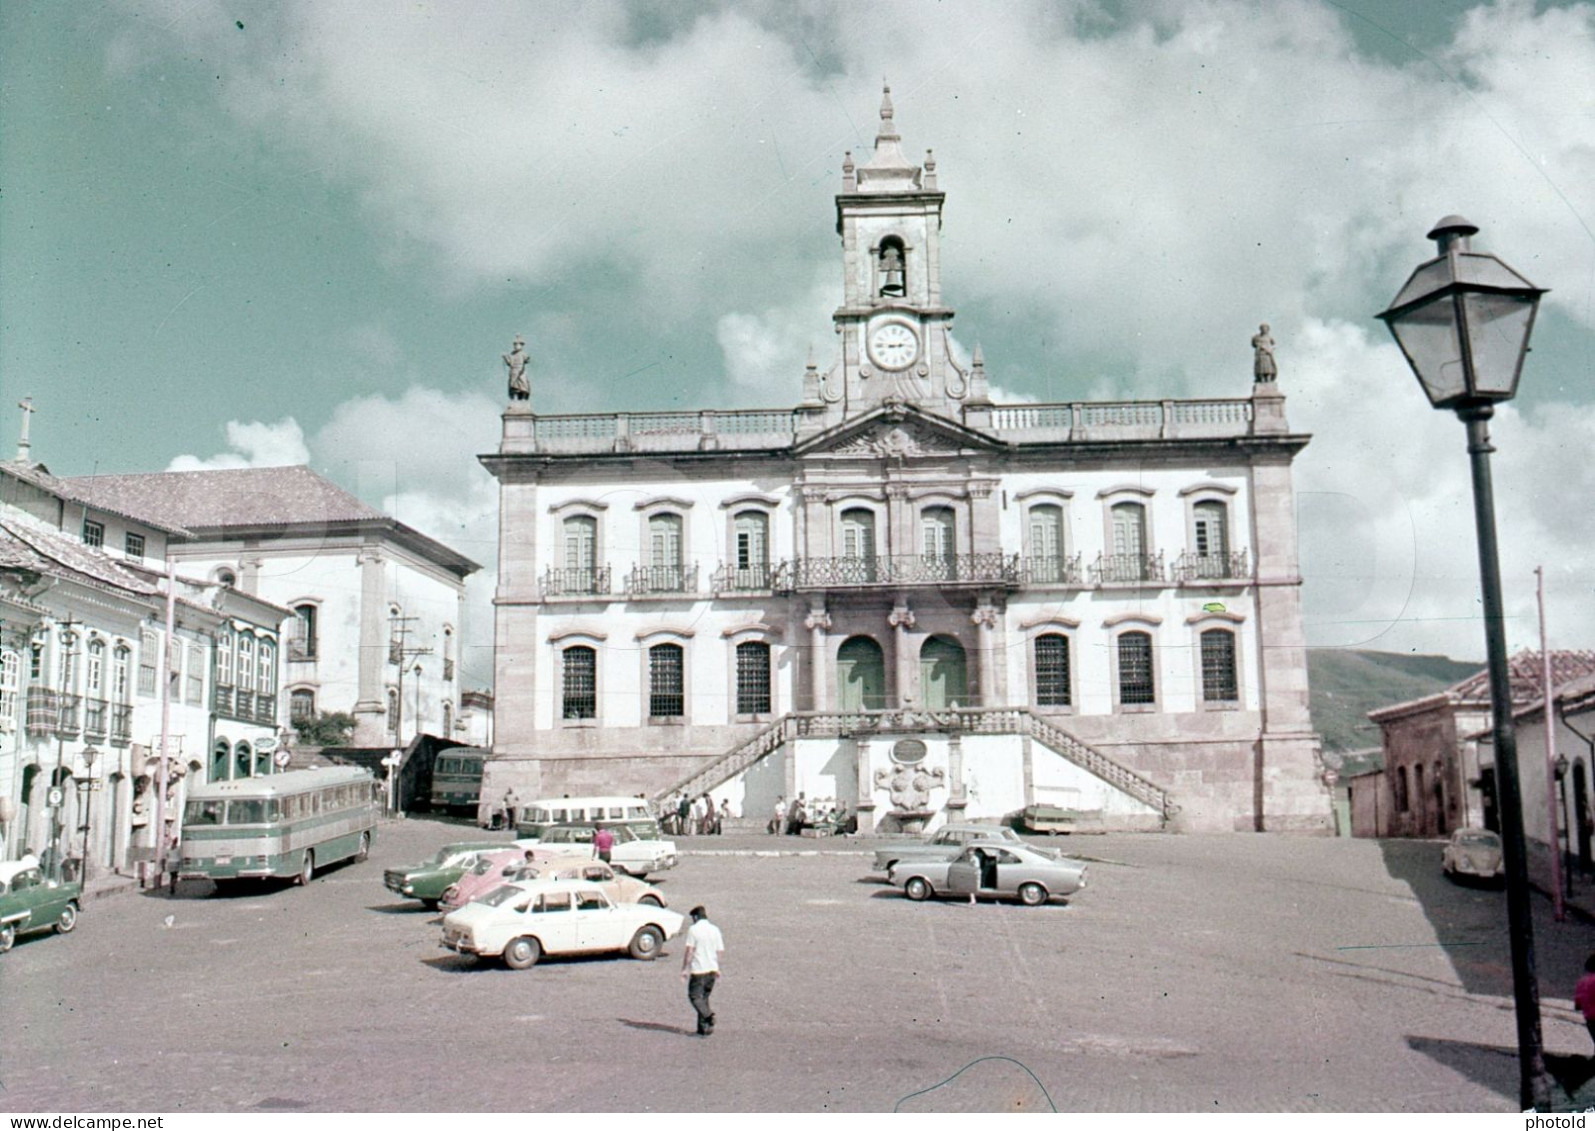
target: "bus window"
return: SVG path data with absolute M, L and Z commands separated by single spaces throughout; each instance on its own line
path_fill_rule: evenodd
M 273 818 L 267 807 L 275 808 L 275 804 L 263 799 L 251 799 L 249 800 L 234 800 L 230 802 L 227 814 L 227 823 L 231 825 L 246 824 L 262 824 Z
M 223 823 L 224 809 L 224 802 L 220 800 L 205 800 L 201 801 L 189 801 L 184 822 L 191 825 L 219 825 Z
M 649 815 L 644 806 L 628 806 L 626 812 L 627 819 L 647 819 Z
M 567 819 L 567 810 L 556 808 L 551 811 L 551 820 L 555 823 L 565 823 Z
M 612 806 L 607 809 L 607 816 L 611 819 L 622 819 L 624 815 L 624 808 L 616 806 Z

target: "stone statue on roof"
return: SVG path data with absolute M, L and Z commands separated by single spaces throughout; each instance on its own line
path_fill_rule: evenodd
M 511 401 L 529 401 L 530 397 L 529 379 L 526 372 L 529 357 L 525 351 L 525 342 L 521 336 L 517 335 L 512 344 L 512 351 L 501 356 L 508 370 L 508 396 Z
M 1266 323 L 1259 326 L 1259 333 L 1252 337 L 1251 344 L 1254 350 L 1254 383 L 1273 383 L 1278 375 L 1274 351 L 1276 344 L 1270 333 L 1270 327 Z

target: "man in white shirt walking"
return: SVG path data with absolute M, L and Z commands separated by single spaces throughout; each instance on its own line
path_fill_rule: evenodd
M 684 937 L 682 977 L 688 984 L 688 999 L 697 1014 L 697 1035 L 705 1037 L 713 1033 L 715 1017 L 709 999 L 719 974 L 720 957 L 724 948 L 723 937 L 718 927 L 709 920 L 703 906 L 694 906 L 690 913 L 691 924 Z

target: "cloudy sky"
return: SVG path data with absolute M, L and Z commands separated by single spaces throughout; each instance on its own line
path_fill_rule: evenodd
M 982 344 L 991 378 L 1009 397 L 1039 400 L 1245 395 L 1256 324 L 1272 323 L 1292 425 L 1316 436 L 1296 466 L 1310 642 L 1483 658 L 1463 428 L 1429 407 L 1374 314 L 1433 247 L 1423 237 L 1438 217 L 1458 211 L 1483 229 L 1476 241 L 1548 289 L 1518 400 L 1497 417 L 1495 467 L 1512 646 L 1535 641 L 1534 566 L 1547 569 L 1553 647 L 1595 647 L 1595 6 L 1587 3 L 1325 0 L 1032 3 L 233 3 L 151 0 L 74 5 L 19 0 L 0 6 L 0 378 L 10 435 L 32 394 L 34 455 L 59 475 L 304 462 L 490 567 L 495 555 L 494 484 L 473 458 L 496 445 L 505 349 L 518 331 L 529 339 L 538 412 L 795 403 L 809 347 L 828 359 L 841 282 L 833 209 L 844 151 L 870 151 L 883 78 L 890 80 L 906 152 L 935 151 L 946 202 L 943 281 L 962 344 Z M 473 683 L 489 682 L 491 567 L 475 591 Z

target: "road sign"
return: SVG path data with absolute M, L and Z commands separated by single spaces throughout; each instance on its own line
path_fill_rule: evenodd
M 65 794 L 63 789 L 57 785 L 49 789 L 47 795 L 47 807 L 54 808 L 60 808 L 64 802 Z

